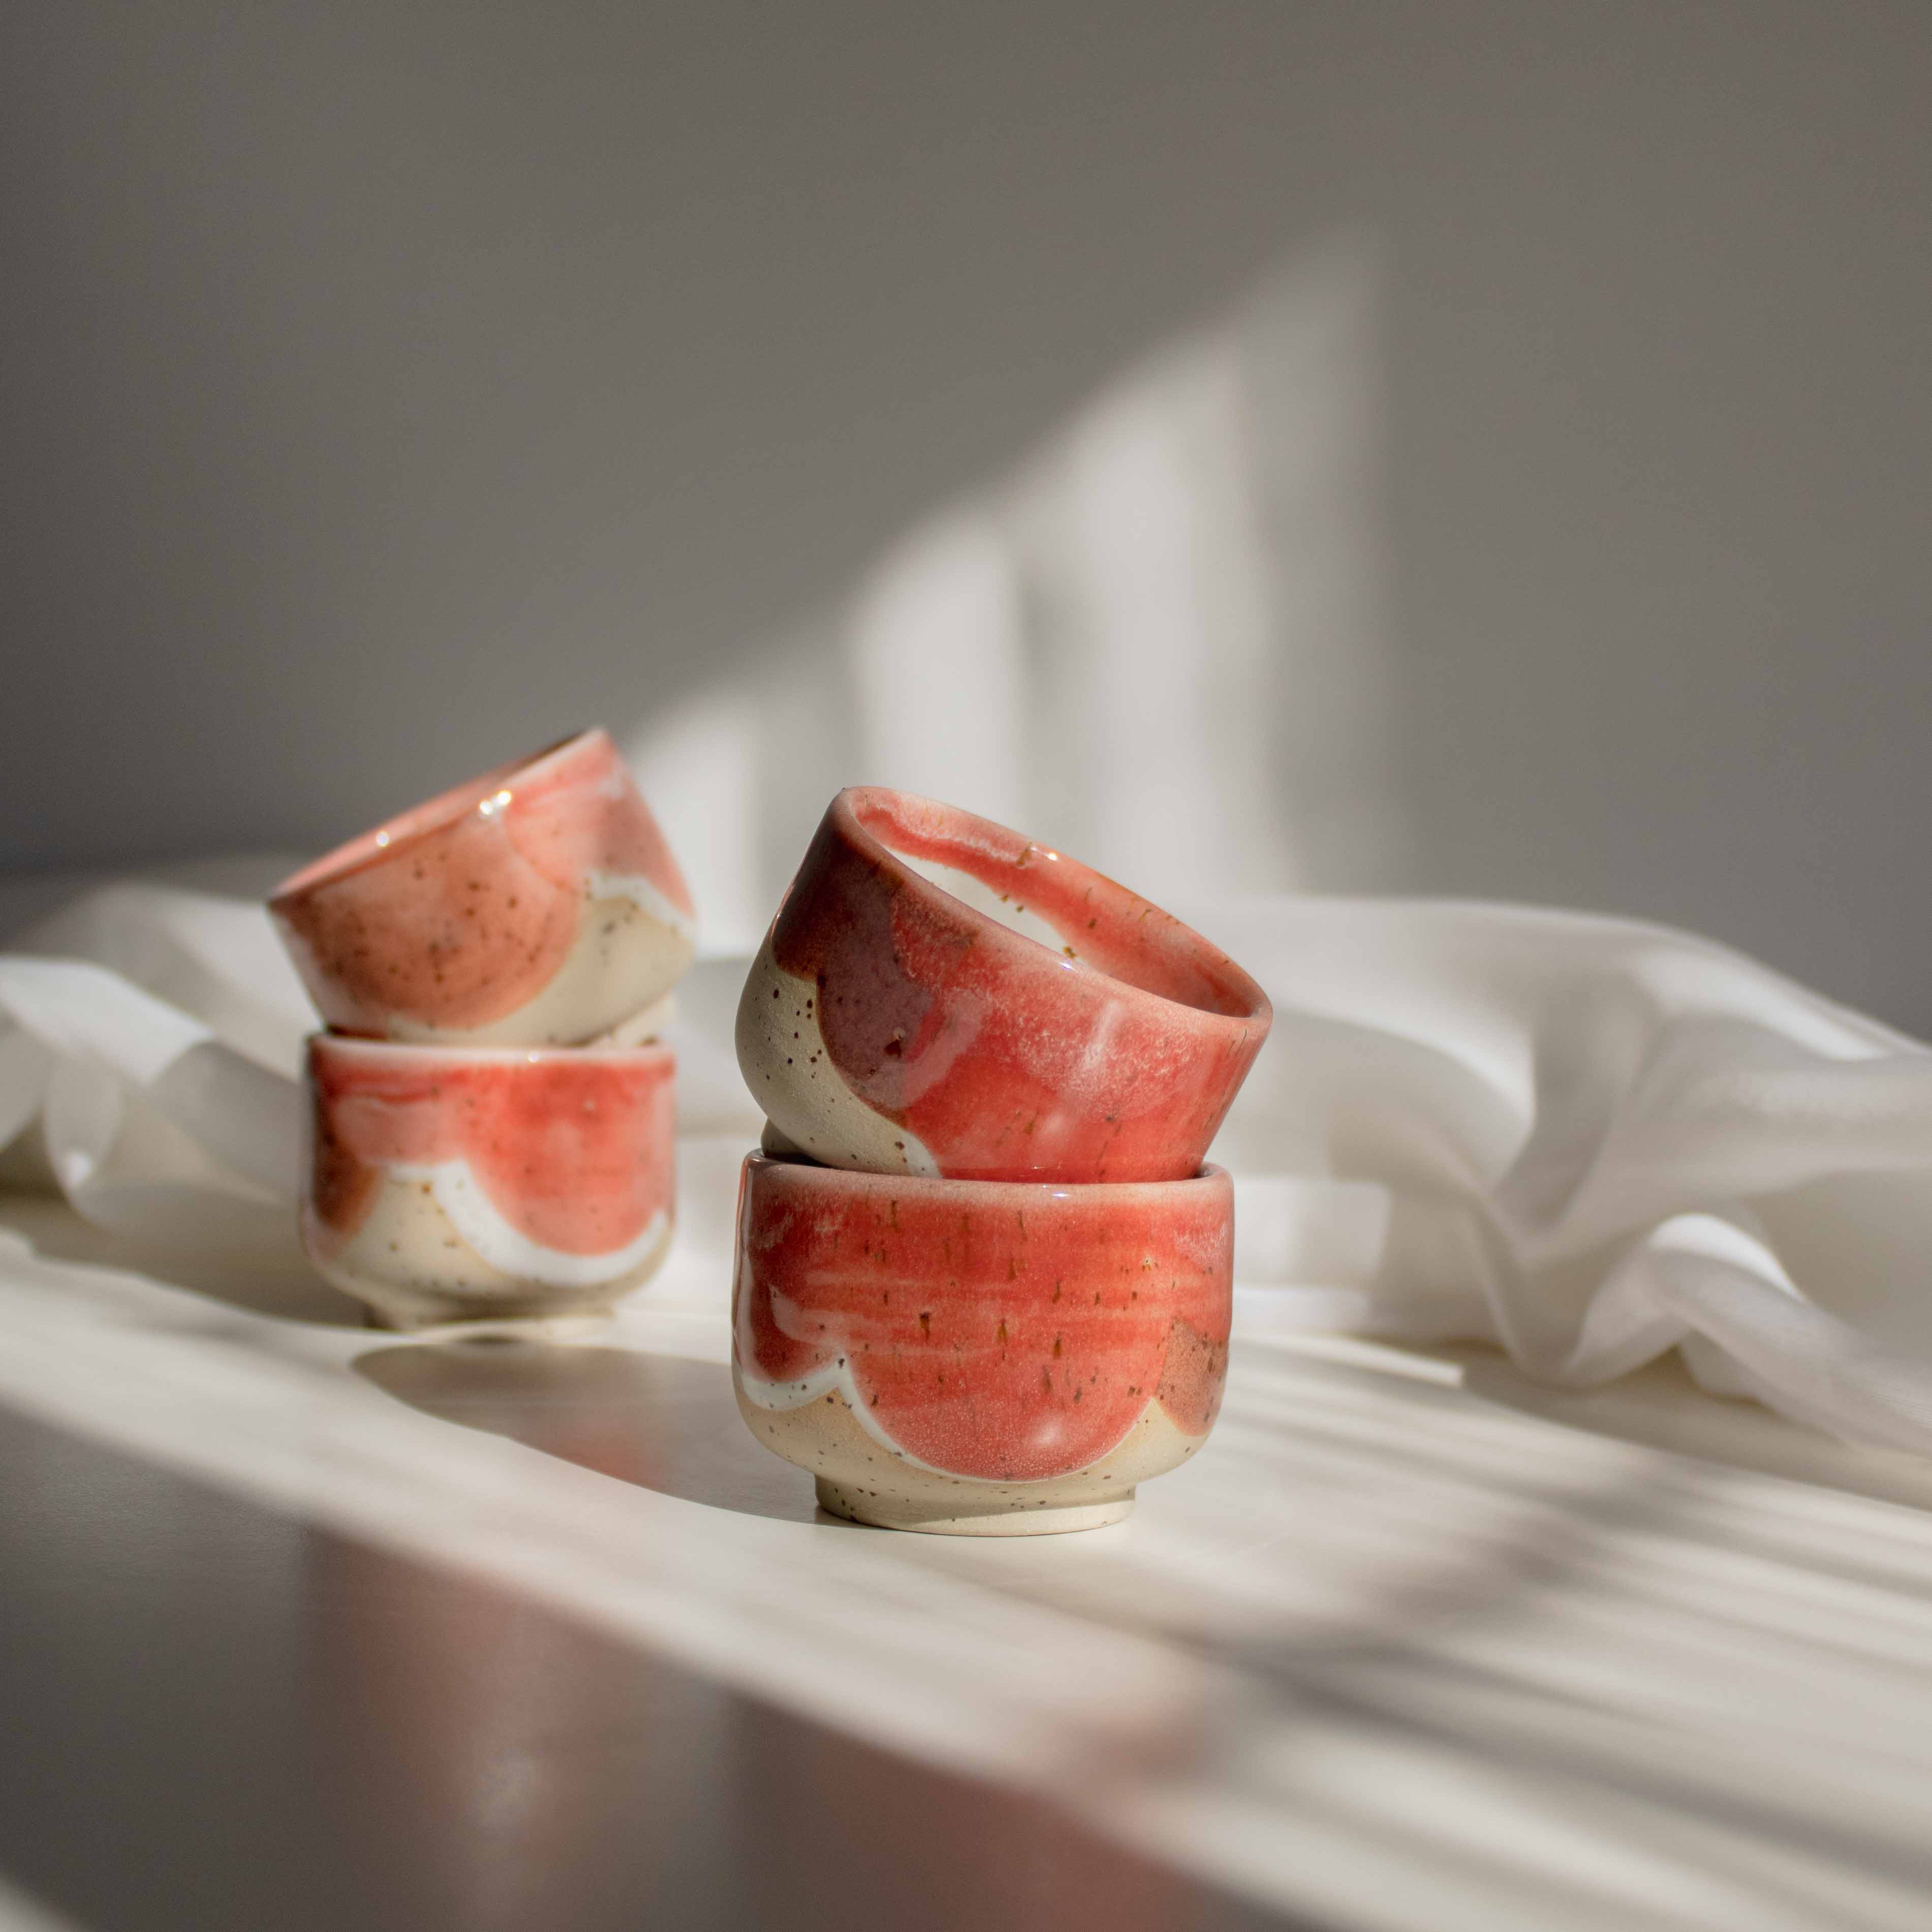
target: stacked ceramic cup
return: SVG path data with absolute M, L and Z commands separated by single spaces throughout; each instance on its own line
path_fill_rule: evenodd
M 328 1028 L 309 1042 L 311 1156 L 302 1213 L 304 1241 L 316 1267 L 385 1325 L 412 1329 L 452 1322 L 554 1320 L 603 1310 L 650 1276 L 669 1246 L 674 1212 L 674 1058 L 656 1038 L 694 946 L 692 902 L 675 860 L 608 734 L 595 729 L 440 795 L 330 853 L 284 882 L 269 902 L 273 920 Z
M 1269 1002 L 1251 977 L 1202 937 L 1112 880 L 1003 827 L 934 802 L 875 788 L 844 791 L 830 806 L 749 974 L 737 1017 L 739 1064 L 770 1125 L 742 1171 L 734 1294 L 734 1380 L 747 1423 L 776 1454 L 812 1472 L 826 1510 L 884 1526 L 961 1534 L 1020 1534 L 1088 1528 L 1125 1516 L 1137 1484 L 1185 1461 L 1208 1436 L 1224 1384 L 1232 1297 L 1232 1184 L 1204 1155 L 1270 1025 Z

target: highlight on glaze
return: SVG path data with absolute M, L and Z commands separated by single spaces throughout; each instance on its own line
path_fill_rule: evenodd
M 746 1419 L 769 1446 L 832 1484 L 859 1491 L 850 1514 L 956 1517 L 1130 1499 L 1133 1484 L 1190 1456 L 1213 1427 L 1225 1382 L 1232 1298 L 1232 1185 L 1222 1169 L 1173 1183 L 1062 1186 L 1028 1183 L 957 1183 L 838 1170 L 759 1154 L 747 1157 L 741 1184 L 734 1292 L 734 1374 Z
M 695 920 L 689 891 L 668 844 L 607 733 L 596 728 L 451 789 L 311 863 L 276 888 L 269 908 L 297 968 L 327 1024 L 340 1032 L 403 1040 L 572 1045 L 596 1037 L 663 997 L 694 955 Z
M 1004 827 L 934 801 L 880 788 L 842 791 L 829 808 L 750 971 L 739 1010 L 736 1047 L 746 1082 L 775 1126 L 813 1159 L 836 1167 L 958 1178 L 1092 1181 L 1179 1180 L 1196 1174 L 1272 1022 L 1266 994 L 1236 963 L 1180 922 L 1101 874 Z
M 310 1256 L 327 1277 L 402 1324 L 481 1314 L 512 1315 L 604 1306 L 649 1277 L 668 1247 L 674 1210 L 674 1055 L 665 1047 L 541 1051 L 400 1046 L 318 1035 L 309 1042 L 310 1164 L 302 1220 Z

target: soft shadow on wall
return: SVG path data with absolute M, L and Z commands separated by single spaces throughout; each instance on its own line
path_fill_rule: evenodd
M 696 852 L 739 853 L 736 877 L 695 880 L 728 940 L 756 927 L 835 784 L 898 775 L 956 792 L 1161 891 L 1189 837 L 1166 800 L 1245 800 L 1235 842 L 1193 834 L 1190 890 L 1312 884 L 1587 905 L 1704 930 L 1898 1024 L 1932 1032 L 1932 898 L 1915 890 L 1932 793 L 1928 313 L 1932 308 L 1932 9 L 1904 0 L 1584 8 L 1505 0 L 1340 8 L 1018 7 L 639 9 L 509 0 L 464 10 L 180 0 L 170 8 L 0 9 L 0 868 L 110 868 L 267 846 L 316 850 L 414 799 L 594 718 L 626 724 L 662 770 L 693 774 Z M 1287 251 L 1282 343 L 1201 322 Z M 1352 286 L 1369 326 L 1323 364 L 1323 280 Z M 951 656 L 942 730 L 900 730 L 934 710 L 902 638 Z M 983 781 L 938 760 L 989 742 L 979 714 L 1024 712 Z M 1310 238 L 1371 236 L 1374 274 L 1353 282 Z M 1198 671 L 1204 634 L 1234 666 L 1280 651 L 1246 685 Z M 1366 797 L 1385 821 L 1358 843 L 1335 830 Z M 1066 694 L 1097 660 L 1130 667 L 1125 681 Z M 747 800 L 715 779 L 736 758 L 762 789 Z M 1264 559 L 1266 620 L 1234 556 Z M 1233 437 L 1244 464 L 1216 472 L 1202 448 Z M 1086 412 L 1103 376 L 1164 343 Z M 1243 710 L 1204 738 L 1190 706 Z M 862 636 L 894 677 L 859 677 Z
M 1301 890 L 1384 890 L 1400 882 L 1407 842 L 1388 737 L 1388 550 L 1382 524 L 1376 249 L 1364 236 L 1340 236 L 1270 275 L 1241 301 L 1124 371 L 1005 474 L 913 526 L 844 593 L 668 711 L 646 715 L 626 736 L 639 776 L 693 878 L 702 879 L 706 950 L 754 947 L 830 796 L 848 782 L 884 783 L 943 798 L 1031 832 L 1161 899 Z

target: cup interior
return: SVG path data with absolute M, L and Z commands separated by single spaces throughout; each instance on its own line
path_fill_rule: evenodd
M 1220 1016 L 1247 1020 L 1270 1013 L 1267 996 L 1245 971 L 1202 936 L 1106 875 L 1049 848 L 956 808 L 881 788 L 866 788 L 847 794 L 859 826 L 910 872 L 983 920 L 1046 951 L 1068 970 L 1090 970 L 1160 998 Z

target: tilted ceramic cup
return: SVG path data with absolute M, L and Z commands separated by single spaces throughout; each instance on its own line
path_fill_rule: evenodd
M 607 733 L 594 729 L 447 791 L 315 861 L 283 883 L 270 898 L 270 912 L 324 1021 L 337 1031 L 404 1040 L 455 1043 L 575 1044 L 597 1039 L 663 998 L 694 956 L 694 922 L 688 889 L 652 816 Z
M 750 970 L 737 1016 L 737 1057 L 751 1091 L 781 1135 L 818 1161 L 837 1167 L 952 1178 L 1094 1181 L 1184 1179 L 1193 1174 L 1268 1031 L 1272 1010 L 1259 986 L 1210 942 L 1114 881 L 1022 836 L 949 806 L 878 788 L 842 791 L 827 811 Z
M 326 1279 L 367 1305 L 385 1325 L 409 1329 L 451 1322 L 547 1319 L 604 1310 L 654 1274 L 670 1245 L 674 1213 L 675 1055 L 665 1046 L 554 1050 L 426 1046 L 316 1034 L 308 1042 L 310 1144 L 301 1222 L 305 1249 Z
M 734 1374 L 741 1413 L 767 1448 L 813 1474 L 820 1505 L 842 1516 L 890 1528 L 964 1534 L 1038 1534 L 1118 1522 L 1131 1510 L 1136 1487 L 1195 1454 L 1214 1426 L 1225 1381 L 1232 1301 L 1232 1186 L 1223 1169 L 1172 1182 L 1059 1186 L 1030 1182 L 963 1182 L 849 1171 L 754 1153 L 742 1170 L 734 1288 Z

